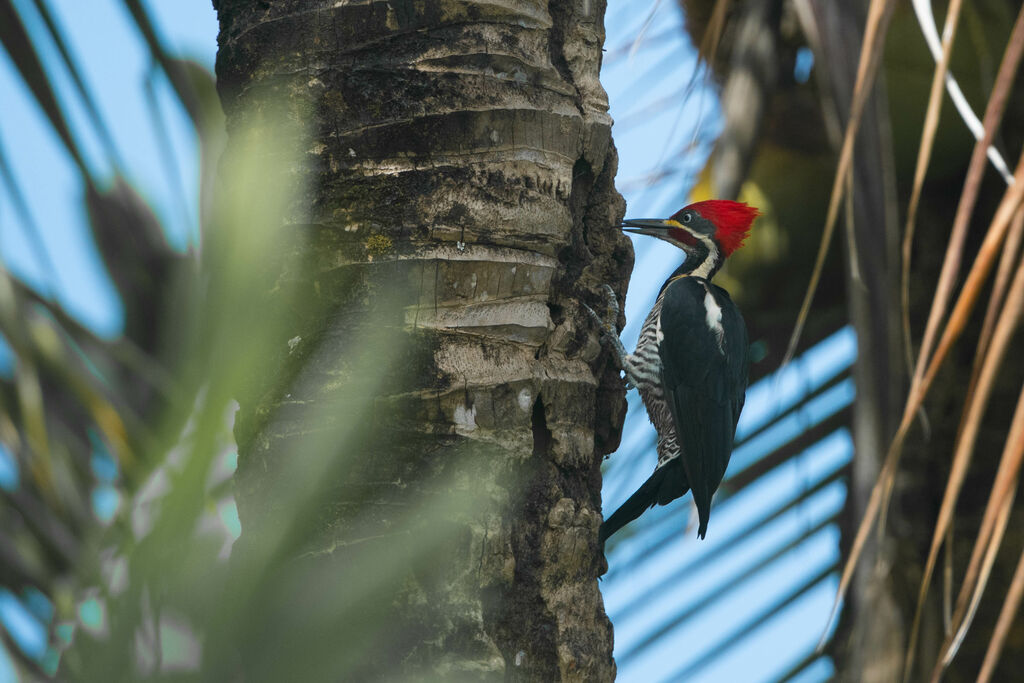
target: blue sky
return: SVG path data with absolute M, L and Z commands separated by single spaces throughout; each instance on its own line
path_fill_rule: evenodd
M 602 585 L 616 629 L 616 654 L 636 652 L 620 663 L 620 682 L 666 680 L 703 654 L 705 645 L 725 636 L 750 608 L 767 604 L 801 576 L 836 561 L 836 531 L 826 529 L 803 542 L 691 624 L 672 629 L 656 643 L 637 649 L 651 629 L 716 587 L 713 576 L 750 571 L 766 553 L 841 506 L 845 492 L 838 481 L 765 530 L 739 553 L 707 562 L 708 571 L 682 580 L 637 613 L 636 598 L 682 565 L 697 566 L 747 521 L 840 468 L 852 454 L 848 432 L 833 434 L 779 472 L 716 509 L 715 532 L 703 543 L 683 534 L 689 498 L 653 512 L 648 530 L 621 544 L 610 558 L 612 572 Z M 627 199 L 629 217 L 667 216 L 684 204 L 695 174 L 702 168 L 719 121 L 714 89 L 702 77 L 693 82 L 696 54 L 685 39 L 677 3 L 611 0 L 607 15 L 606 63 L 602 77 L 610 97 L 620 161 L 618 184 Z M 112 134 L 125 174 L 162 217 L 171 244 L 182 250 L 195 243 L 197 148 L 192 128 L 162 78 L 152 78 L 148 52 L 134 30 L 121 0 L 48 0 Z M 0 52 L 0 90 L 4 95 L 0 127 L 0 146 L 20 185 L 47 256 L 41 258 L 32 248 L 31 229 L 16 212 L 6 188 L 0 187 L 0 253 L 8 269 L 59 300 L 70 313 L 104 336 L 117 336 L 122 324 L 120 305 L 89 237 L 79 176 L 4 53 Z M 825 580 L 693 680 L 768 680 L 799 659 L 818 636 L 834 590 L 834 580 Z M 793 403 L 848 365 L 857 348 L 849 333 L 835 338 L 773 383 L 751 389 L 740 435 L 776 414 L 782 397 Z M 212 69 L 216 50 L 216 17 L 209 0 L 147 0 L 167 47 Z M 604 495 L 608 511 L 649 475 L 653 465 L 652 432 L 634 394 L 623 446 L 611 462 Z M 636 267 L 626 303 L 625 345 L 634 345 L 642 320 L 665 276 L 678 264 L 678 253 L 638 237 Z M 74 132 L 90 165 L 101 178 L 112 179 L 116 163 L 104 151 L 52 47 L 43 50 L 47 67 L 56 79 Z M 852 385 L 823 399 L 819 412 L 830 414 L 852 401 Z M 15 0 L 27 25 L 38 36 L 42 25 L 29 0 Z M 737 452 L 733 470 L 763 454 L 765 450 L 753 442 Z M 0 616 L 22 620 L 15 597 L 0 593 Z M 801 413 L 780 439 L 792 438 L 817 417 Z M 831 673 L 825 661 L 805 671 L 801 680 L 826 680 Z M 160 129 L 175 152 L 170 166 L 161 152 Z M 634 556 L 648 556 L 647 561 L 631 564 L 629 572 L 614 573 Z M 665 181 L 651 184 L 650 177 L 672 171 Z M 0 681 L 6 680 L 0 656 Z M 146 97 L 150 88 L 156 111 Z
M 197 155 L 195 138 L 181 109 L 172 99 L 167 84 L 158 78 L 152 89 L 159 104 L 161 125 L 157 128 L 145 93 L 150 67 L 148 51 L 133 29 L 121 0 L 50 0 L 52 12 L 82 70 L 85 83 L 95 95 L 101 115 L 108 122 L 127 177 L 160 214 L 172 245 L 183 250 L 195 237 Z M 67 154 L 4 53 L 0 50 L 0 91 L 5 94 L 0 126 L 0 144 L 26 198 L 28 207 L 53 268 L 47 268 L 32 250 L 27 226 L 16 213 L 5 190 L 0 192 L 0 252 L 9 269 L 38 288 L 55 296 L 70 313 L 104 336 L 117 335 L 123 323 L 115 291 L 104 273 L 87 227 L 81 182 Z M 216 17 L 209 0 L 151 0 L 147 3 L 168 46 L 212 69 L 216 50 Z M 43 42 L 45 65 L 56 81 L 72 127 L 89 165 L 102 178 L 112 178 L 114 169 L 73 90 L 55 48 Z M 29 1 L 15 2 L 32 35 L 42 35 L 44 26 Z M 170 174 L 161 156 L 156 130 L 166 132 L 176 153 L 174 175 Z

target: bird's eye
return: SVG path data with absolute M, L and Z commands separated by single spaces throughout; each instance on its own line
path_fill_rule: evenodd
M 685 212 L 682 216 L 682 221 L 683 223 L 687 223 L 691 222 L 692 217 L 692 213 L 688 212 Z

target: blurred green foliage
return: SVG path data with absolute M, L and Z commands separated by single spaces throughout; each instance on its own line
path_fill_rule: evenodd
M 396 666 L 387 647 L 397 637 L 388 611 L 411 571 L 431 573 L 455 528 L 439 522 L 466 513 L 473 502 L 472 486 L 441 486 L 392 526 L 387 538 L 369 537 L 326 550 L 310 541 L 324 532 L 315 525 L 361 445 L 378 372 L 352 373 L 342 399 L 324 403 L 300 419 L 331 428 L 311 430 L 290 443 L 289 464 L 274 473 L 272 495 L 259 515 L 259 535 L 230 546 L 238 531 L 230 479 L 235 459 L 231 430 L 239 396 L 285 395 L 311 365 L 373 369 L 402 353 L 402 336 L 384 324 L 379 335 L 358 335 L 339 353 L 336 345 L 322 345 L 308 323 L 323 315 L 302 276 L 311 256 L 309 246 L 282 225 L 298 195 L 287 172 L 298 163 L 302 127 L 266 112 L 255 113 L 249 130 L 233 131 L 232 154 L 223 158 L 224 122 L 211 73 L 165 53 L 140 2 L 124 2 L 191 118 L 202 146 L 200 248 L 182 255 L 168 247 L 158 217 L 127 180 L 96 178 L 79 162 L 93 237 L 125 308 L 125 334 L 113 340 L 101 339 L 76 322 L 58 305 L 0 268 L 0 333 L 13 352 L 13 374 L 0 378 L 0 444 L 17 466 L 17 483 L 0 491 L 0 585 L 21 596 L 39 595 L 51 643 L 45 654 L 24 652 L 7 628 L 0 631 L 24 678 L 56 675 L 63 680 L 234 680 L 244 671 L 246 680 L 334 680 Z M 0 0 L 0 39 L 73 159 L 82 159 L 47 74 L 11 0 Z M 239 425 L 239 438 L 260 438 L 260 424 Z M 9 190 L 18 197 L 16 176 L 4 173 Z M 260 420 L 290 419 L 271 410 Z M 351 528 L 360 530 L 360 513 L 354 513 Z

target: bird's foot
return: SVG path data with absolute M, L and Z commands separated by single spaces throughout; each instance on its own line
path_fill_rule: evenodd
M 601 342 L 605 344 L 618 340 L 618 336 L 616 328 L 619 312 L 619 308 L 616 296 L 609 284 L 603 284 L 602 289 L 606 297 L 606 308 L 604 316 L 600 315 L 587 305 L 583 303 L 583 307 L 601 330 Z
M 617 323 L 620 310 L 616 295 L 613 289 L 609 284 L 605 283 L 601 288 L 604 293 L 606 298 L 607 314 L 607 321 L 612 330 Z
M 617 338 L 616 328 L 618 316 L 620 311 L 616 295 L 610 285 L 604 284 L 601 288 L 605 295 L 606 301 L 606 309 L 603 317 L 597 313 L 591 308 L 585 304 L 582 304 L 589 314 L 602 330 L 603 335 L 613 336 Z
M 606 306 L 605 317 L 601 316 L 584 303 L 584 308 L 599 327 L 601 331 L 600 336 L 601 343 L 610 347 L 613 351 L 620 369 L 625 368 L 626 351 L 619 338 L 616 327 L 620 310 L 614 290 L 607 283 L 601 286 L 606 298 Z M 631 388 L 633 383 L 627 376 L 627 389 Z

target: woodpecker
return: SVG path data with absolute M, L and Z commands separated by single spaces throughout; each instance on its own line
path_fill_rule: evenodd
M 657 238 L 685 252 L 685 260 L 662 286 L 657 299 L 643 325 L 635 352 L 628 354 L 614 330 L 618 307 L 612 288 L 605 286 L 610 320 L 604 320 L 587 308 L 602 327 L 602 341 L 610 345 L 629 386 L 637 388 L 658 436 L 658 462 L 653 475 L 600 526 L 600 543 L 655 504 L 664 505 L 692 490 L 699 517 L 698 537 L 705 538 L 712 496 L 722 480 L 730 457 L 736 425 L 744 402 L 748 376 L 748 339 L 744 319 L 726 291 L 710 281 L 728 256 L 741 247 L 759 210 L 744 203 L 725 200 L 708 200 L 690 204 L 667 219 L 638 219 L 622 221 L 623 231 Z

